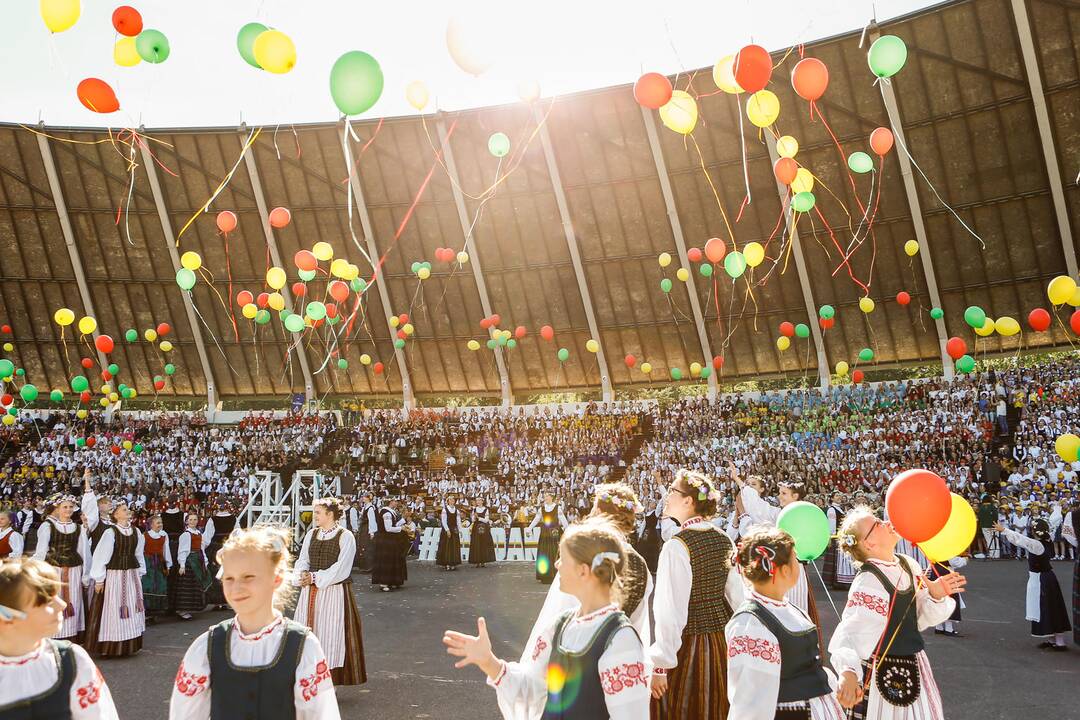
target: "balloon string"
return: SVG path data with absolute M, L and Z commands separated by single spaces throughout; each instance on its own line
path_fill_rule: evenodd
M 231 272 L 231 262 L 229 248 L 229 240 L 227 232 L 223 232 L 226 261 L 228 280 L 228 308 L 234 331 L 236 341 L 239 342 L 238 326 L 235 316 L 235 311 L 233 305 L 233 280 Z
M 251 131 L 235 163 L 222 181 L 208 199 L 191 217 L 185 224 L 177 235 L 175 243 L 178 248 L 180 244 L 180 240 L 186 231 L 199 216 L 208 210 L 210 205 L 229 183 L 233 177 L 243 159 L 258 137 L 261 132 L 261 128 L 254 128 Z
M 749 183 L 748 164 L 746 150 L 746 144 L 744 132 L 742 107 L 737 95 L 734 97 L 737 108 L 737 115 L 739 119 L 739 126 L 740 146 L 742 158 L 742 166 L 745 192 L 744 201 L 748 204 L 751 199 L 751 192 Z M 739 214 L 741 218 L 742 209 Z
M 815 205 L 814 210 L 826 229 L 831 240 L 839 253 L 843 256 L 843 251 L 839 243 L 836 238 L 834 233 L 822 214 L 819 207 Z M 851 266 L 845 256 L 843 263 L 846 267 L 849 276 L 858 286 L 862 288 L 865 294 L 869 295 L 869 288 L 861 281 L 856 277 Z
M 716 187 L 706 167 L 702 153 L 698 144 L 692 133 L 685 136 L 690 139 L 696 149 L 699 160 L 700 166 L 706 178 L 724 222 L 726 228 L 728 232 L 733 252 L 737 248 L 735 237 L 730 223 L 725 212 Z

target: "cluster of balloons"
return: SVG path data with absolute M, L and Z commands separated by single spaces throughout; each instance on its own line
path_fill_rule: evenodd
M 886 493 L 886 512 L 893 527 L 899 535 L 917 544 L 926 556 L 933 561 L 944 562 L 964 552 L 974 538 L 976 527 L 975 513 L 967 501 L 956 493 L 950 493 L 944 480 L 932 472 L 921 469 L 912 469 L 896 475 Z
M 464 250 L 455 253 L 454 249 L 449 247 L 443 248 L 436 248 L 434 255 L 437 262 L 452 263 L 456 260 L 459 264 L 464 265 L 469 261 L 469 254 Z
M 237 35 L 237 48 L 242 58 L 252 67 L 276 74 L 286 74 L 295 66 L 297 58 L 295 44 L 285 33 L 270 28 L 258 22 L 252 22 L 242 26 Z
M 813 209 L 816 203 L 816 198 L 812 191 L 815 183 L 814 176 L 810 170 L 801 166 L 795 159 L 800 147 L 797 139 L 789 135 L 784 135 L 776 139 L 775 147 L 778 157 L 773 167 L 774 175 L 778 182 L 789 187 L 792 193 L 791 208 L 797 212 L 808 212 Z
M 413 324 L 409 320 L 409 316 L 406 312 L 402 314 L 388 318 L 389 323 L 391 327 L 397 330 L 393 346 L 397 349 L 401 349 L 405 346 L 407 339 L 413 335 L 415 331 Z
M 422 281 L 428 279 L 431 275 L 432 264 L 427 261 L 414 261 L 411 266 L 410 271 L 418 277 L 418 279 Z

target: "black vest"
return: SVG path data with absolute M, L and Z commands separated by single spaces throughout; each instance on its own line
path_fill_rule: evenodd
M 219 545 L 223 545 L 225 541 L 232 532 L 236 525 L 236 517 L 233 515 L 213 515 L 212 519 L 214 523 L 214 534 L 212 544 Z
M 76 526 L 75 532 L 67 533 L 61 532 L 55 522 L 50 529 L 49 542 L 49 548 L 46 555 L 46 562 L 55 567 L 79 567 L 84 563 L 78 553 L 80 534 L 80 527 Z
M 789 631 L 773 614 L 770 610 L 754 600 L 748 600 L 735 614 L 747 613 L 756 617 L 778 640 L 781 653 L 781 670 L 777 703 L 790 703 L 807 701 L 813 698 L 829 694 L 831 690 L 827 676 L 822 666 L 816 626 L 800 632 Z
M 924 641 L 918 627 L 918 614 L 914 579 L 908 562 L 898 557 L 898 561 L 907 575 L 911 586 L 907 592 L 899 592 L 881 570 L 868 561 L 861 565 L 859 572 L 869 572 L 876 577 L 892 600 L 889 609 L 889 616 L 879 653 L 893 657 L 910 657 L 925 649 Z
M 1052 545 L 1036 538 L 1042 545 L 1043 549 L 1041 553 L 1037 555 L 1029 552 L 1027 558 L 1030 572 L 1039 573 L 1048 572 L 1052 571 L 1051 559 L 1052 553 L 1050 552 Z
M 91 552 L 95 551 L 106 530 L 112 527 L 112 523 L 107 522 L 102 517 L 98 522 L 94 529 L 90 533 Z
M 185 528 L 184 512 L 180 510 L 173 512 L 167 510 L 161 513 L 164 531 L 171 536 L 183 533 Z
M 211 687 L 217 686 L 217 691 L 211 694 L 211 720 L 289 720 L 295 717 L 295 704 L 293 692 L 296 671 L 302 655 L 305 639 L 309 632 L 305 627 L 290 620 L 284 620 L 286 627 L 277 655 L 269 665 L 245 668 L 233 666 L 228 652 L 234 621 L 230 619 L 213 626 L 209 630 L 207 649 L 211 673 L 210 679 Z
M 106 566 L 107 570 L 131 570 L 139 567 L 136 557 L 136 551 L 138 539 L 138 530 L 133 528 L 130 535 L 123 534 L 117 526 L 111 524 L 110 528 L 114 535 L 114 542 L 112 556 Z
M 614 634 L 623 627 L 632 627 L 626 615 L 621 612 L 613 612 L 598 629 L 590 644 L 581 653 L 568 653 L 560 648 L 562 632 L 568 622 L 575 614 L 571 611 L 563 615 L 558 622 L 552 641 L 552 648 L 548 665 L 548 677 L 562 676 L 566 681 L 557 693 L 548 682 L 548 699 L 541 720 L 602 720 L 608 718 L 604 691 L 598 668 L 599 660 L 608 647 Z M 556 666 L 561 669 L 561 673 L 552 673 L 549 669 Z
M 392 535 L 395 533 L 389 533 L 388 528 L 394 526 L 400 517 L 397 512 L 388 507 L 380 510 L 377 517 L 379 524 L 378 533 Z
M 448 507 L 444 507 L 448 527 L 450 532 L 456 531 L 458 527 L 458 512 L 456 507 L 452 510 Z
M 59 640 L 47 640 L 50 645 L 46 650 L 53 653 L 59 669 L 57 681 L 53 686 L 37 696 L 26 698 L 5 706 L 0 706 L 0 720 L 64 720 L 72 717 L 70 707 L 70 692 L 76 676 L 76 666 L 75 657 L 69 641 Z

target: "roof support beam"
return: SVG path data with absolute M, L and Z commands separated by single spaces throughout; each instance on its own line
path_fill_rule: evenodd
M 829 387 L 831 374 L 827 359 L 820 325 L 817 321 L 817 308 L 813 296 L 812 289 L 797 227 L 794 223 L 792 208 L 787 199 L 789 190 L 777 180 L 777 189 L 781 204 L 784 208 L 785 222 L 790 234 L 793 254 L 812 335 L 815 346 L 820 386 L 823 390 Z M 775 139 L 770 137 L 766 141 L 772 164 L 775 165 L 779 157 L 775 145 Z
M 181 268 L 179 253 L 176 244 L 164 197 L 154 163 L 147 144 L 141 142 L 141 153 L 145 169 L 148 176 L 163 235 L 175 272 Z M 217 401 L 216 384 L 199 323 L 193 308 L 190 292 L 181 292 L 188 321 L 203 371 L 206 383 L 208 407 L 207 412 L 208 419 L 212 419 L 217 409 Z
M 641 107 L 642 114 L 664 199 L 670 224 L 682 267 L 692 267 L 687 254 L 687 249 L 671 186 L 670 180 L 661 148 L 654 116 L 648 108 Z M 689 282 L 689 299 L 699 338 L 705 365 L 711 363 L 712 355 L 694 280 L 694 273 L 691 271 Z M 711 372 L 708 378 L 708 395 L 710 399 L 716 398 L 717 386 L 716 372 Z
M 238 137 L 251 182 L 267 245 L 273 262 L 275 266 L 284 268 L 277 242 L 269 222 L 269 211 L 264 197 L 254 156 L 254 149 L 247 151 L 247 134 Z M 296 343 L 292 349 L 300 365 L 305 383 L 305 396 L 308 403 L 316 399 L 315 386 L 305 349 L 302 343 Z M 284 298 L 286 311 L 294 312 L 294 305 L 288 283 L 280 291 Z M 287 340 L 292 335 L 285 331 Z M 242 124 L 241 129 L 246 129 Z
M 474 239 L 474 227 L 468 217 L 454 157 L 442 113 L 435 119 L 441 148 L 451 182 L 455 204 L 464 239 L 464 245 L 470 256 L 470 264 L 485 316 L 490 317 L 493 312 L 482 271 L 478 247 Z M 513 392 L 502 346 L 496 346 L 494 350 L 496 364 L 500 380 L 502 406 L 507 407 L 513 404 Z
M 67 249 L 85 312 L 92 317 L 96 317 L 89 288 L 74 235 L 58 174 L 48 138 L 41 132 L 36 134 L 40 152 Z M 97 351 L 98 359 L 102 370 L 110 364 L 104 353 Z M 96 328 L 93 333 L 96 346 L 96 339 L 100 333 L 100 328 Z
M 1065 199 L 1060 167 L 1054 145 L 1053 135 L 1030 24 L 1026 0 L 1011 0 L 1011 4 L 1036 117 L 1038 132 L 1047 171 L 1048 179 L 1068 275 L 1075 278 L 1078 274 L 1078 263 Z
M 595 312 L 582 263 L 579 246 L 569 211 L 561 178 L 547 125 L 538 105 L 534 104 L 533 113 L 540 130 L 541 141 L 560 215 L 565 238 L 567 243 L 591 336 L 600 346 L 596 354 L 601 374 L 603 401 L 609 402 L 615 399 L 610 378 L 610 371 L 604 352 L 604 346 L 595 316 Z
M 919 255 L 931 302 L 934 307 L 943 308 L 934 269 L 921 207 L 916 188 L 910 159 L 905 151 L 901 150 L 896 153 L 901 170 L 905 193 L 915 234 L 920 247 Z M 892 81 L 884 81 L 879 83 L 882 98 L 889 120 L 892 132 L 905 149 L 909 147 L 904 131 Z M 939 348 L 945 379 L 954 378 L 954 364 L 946 349 L 948 336 L 944 318 L 934 320 L 939 342 Z M 877 25 L 872 25 L 870 32 L 870 42 L 876 41 L 880 34 Z
M 354 167 L 348 131 L 342 134 L 342 149 L 346 167 L 351 170 L 349 180 L 353 197 L 360 220 L 368 255 L 372 260 L 374 276 L 372 282 L 376 285 L 383 307 L 389 335 L 392 341 L 397 330 L 390 324 L 391 304 L 388 289 L 385 282 L 385 272 L 383 264 L 379 262 L 380 255 L 375 239 L 373 228 L 364 197 L 359 175 L 359 167 Z M 394 352 L 397 364 L 402 377 L 403 403 L 406 410 L 410 410 L 416 407 L 415 398 L 404 351 L 395 347 Z

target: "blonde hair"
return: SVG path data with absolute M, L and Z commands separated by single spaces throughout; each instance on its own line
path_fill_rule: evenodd
M 611 587 L 611 598 L 614 603 L 621 606 L 623 598 L 623 587 L 620 575 L 626 566 L 626 557 L 623 538 L 614 524 L 601 518 L 594 517 L 589 520 L 571 525 L 563 535 L 560 544 L 560 553 L 566 552 L 577 562 L 590 565 L 593 576 L 603 584 Z
M 268 525 L 257 525 L 247 529 L 235 529 L 224 542 L 217 555 L 218 565 L 224 565 L 223 555 L 233 551 L 250 551 L 265 555 L 275 569 L 275 574 L 281 574 L 285 579 L 274 592 L 273 606 L 280 610 L 288 605 L 296 589 L 289 580 L 293 561 L 290 545 L 291 540 L 289 530 L 283 527 Z
M 619 482 L 597 485 L 594 492 L 594 505 L 589 517 L 600 518 L 608 521 L 618 530 L 625 535 L 632 533 L 636 528 L 636 510 L 640 509 L 638 498 L 633 489 L 627 484 Z
M 0 604 L 15 609 L 24 609 L 28 592 L 30 596 L 30 607 L 38 607 L 46 604 L 59 594 L 61 587 L 58 571 L 52 566 L 40 560 L 26 556 L 0 561 Z
M 857 535 L 856 527 L 860 521 L 869 518 L 877 519 L 873 512 L 868 506 L 862 505 L 854 508 L 847 513 L 837 533 L 838 546 L 848 554 L 854 563 L 860 563 L 866 560 L 867 556 L 865 548 L 861 546 L 861 538 Z

